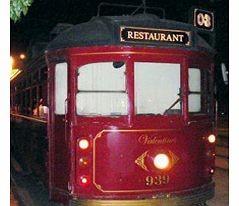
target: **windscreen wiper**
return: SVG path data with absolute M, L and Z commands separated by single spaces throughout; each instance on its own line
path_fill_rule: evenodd
M 179 93 L 177 94 L 179 97 L 180 98 L 176 99 L 176 102 L 175 100 L 171 106 L 170 104 L 170 107 L 163 112 L 163 115 L 167 114 L 169 110 L 171 110 L 177 103 L 181 101 L 182 97 L 181 96 L 181 88 L 179 88 Z
M 163 113 L 163 115 L 167 114 L 167 112 L 173 108 L 177 103 L 181 101 L 181 97 L 180 97 L 174 102 L 173 103 L 168 109 L 166 109 Z

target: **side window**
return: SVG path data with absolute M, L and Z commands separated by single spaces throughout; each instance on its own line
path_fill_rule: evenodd
M 188 74 L 189 76 L 188 80 L 189 82 L 189 112 L 192 113 L 200 113 L 201 111 L 201 70 L 198 68 L 189 68 Z
M 213 78 L 212 73 L 208 70 L 210 69 L 206 69 L 206 71 L 204 73 L 205 90 L 205 104 L 204 102 L 205 106 L 205 112 L 210 113 L 214 112 L 213 111 L 213 94 L 214 96 L 213 90 L 214 86 L 213 88 Z
M 55 85 L 54 83 L 55 89 L 55 114 L 60 115 L 64 115 L 66 112 L 66 105 L 68 83 L 67 78 L 67 63 L 58 63 L 60 64 L 56 64 L 55 69 Z

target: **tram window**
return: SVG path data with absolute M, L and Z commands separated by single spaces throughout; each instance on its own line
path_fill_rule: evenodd
M 97 63 L 88 64 L 83 66 L 78 69 L 78 92 L 76 96 L 76 106 L 78 115 L 103 116 L 113 116 L 128 115 L 128 100 L 126 92 L 126 87 L 125 80 L 126 82 L 125 74 L 126 68 L 125 64 L 118 64 L 116 68 L 114 63 L 114 66 L 112 62 L 101 62 Z
M 203 98 L 202 111 L 205 113 L 209 113 L 213 112 L 213 106 L 212 108 L 213 102 L 212 103 L 213 97 L 213 80 L 212 75 L 209 69 L 208 68 L 204 68 L 202 74 L 202 100 Z
M 168 114 L 166 115 L 175 114 L 181 114 L 181 93 L 180 95 L 181 87 L 181 73 L 180 64 L 164 63 L 142 62 L 136 62 L 135 65 L 135 113 L 138 115 L 159 115 Z
M 55 114 L 62 115 L 66 114 L 66 108 L 67 90 L 68 86 L 66 85 L 68 84 L 67 77 L 67 63 L 58 63 L 60 64 L 56 64 L 55 69 Z
M 41 81 L 43 81 L 47 80 L 47 67 L 43 67 L 45 68 L 41 68 L 40 73 L 40 77 Z
M 31 109 L 33 114 L 35 113 L 33 112 L 34 110 L 37 106 L 37 89 L 38 88 L 34 87 L 32 89 L 32 106 L 31 104 L 32 108 Z
M 188 99 L 189 111 L 191 113 L 200 113 L 202 109 L 202 105 L 201 98 L 202 94 L 201 93 L 202 89 L 201 88 L 201 70 L 198 68 L 189 68 L 188 72 L 189 90 L 189 95 Z
M 38 70 L 34 72 L 33 75 L 32 80 L 33 78 L 33 84 L 35 84 L 39 81 Z
M 30 93 L 30 89 L 27 89 L 26 92 L 26 113 L 29 114 L 31 113 L 31 102 Z

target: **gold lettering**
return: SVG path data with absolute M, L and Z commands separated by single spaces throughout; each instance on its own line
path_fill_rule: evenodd
M 183 36 L 185 35 L 179 35 L 177 36 L 181 39 L 178 41 L 183 42 Z
M 166 40 L 172 42 L 172 39 L 170 34 L 168 34 Z
M 148 36 L 151 34 L 147 32 L 144 32 L 145 36 L 145 40 L 148 40 Z
M 174 34 L 173 35 L 173 43 L 174 41 L 178 42 L 179 40 L 178 35 Z
M 176 143 L 176 139 L 174 138 L 162 137 L 164 138 L 156 136 L 152 137 L 151 137 L 147 135 L 142 135 L 138 138 L 138 142 L 143 145 L 150 145 L 165 144 L 171 144 Z
M 143 31 L 137 30 L 135 31 L 127 31 L 127 37 L 126 37 L 129 41 L 130 39 L 137 40 L 144 40 L 149 41 L 170 42 L 179 42 L 183 43 L 184 41 L 185 34 L 182 32 L 174 32 L 173 30 L 165 31 L 147 31 L 141 30 Z M 209 18 L 208 16 L 207 18 Z
M 134 39 L 139 39 L 139 32 L 134 32 Z
M 146 176 L 145 181 L 145 185 L 151 187 L 149 186 L 158 185 L 165 185 L 169 183 L 169 176 L 167 175 L 159 175 L 157 176 Z
M 139 39 L 142 39 L 140 40 L 144 39 L 144 37 L 143 32 L 139 32 Z
M 131 39 L 129 38 L 133 39 L 133 32 L 129 31 L 128 32 L 128 37 L 126 38 L 128 38 Z
M 166 35 L 165 34 L 161 34 L 161 41 L 168 41 L 165 39 Z
M 154 33 L 154 39 L 158 41 L 160 40 L 160 34 L 158 33 Z
M 141 135 L 138 139 L 139 143 L 145 145 L 147 142 L 147 136 L 142 135 L 142 137 Z
M 149 40 L 156 40 L 154 38 L 154 34 L 152 33 L 150 33 L 148 41 Z

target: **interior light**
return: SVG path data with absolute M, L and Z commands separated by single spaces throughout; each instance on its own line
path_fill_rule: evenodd
M 209 143 L 215 143 L 216 139 L 216 136 L 213 134 L 212 134 L 208 136 L 208 139 Z
M 26 58 L 26 55 L 25 54 L 20 54 L 19 56 L 21 60 L 22 58 L 22 60 Z
M 156 168 L 161 169 L 166 169 L 169 165 L 170 161 L 168 156 L 165 154 L 161 154 L 163 153 L 156 155 L 156 157 L 154 159 L 154 164 Z
M 89 141 L 85 139 L 83 139 L 79 141 L 79 147 L 84 150 L 85 148 L 86 150 L 89 146 Z

